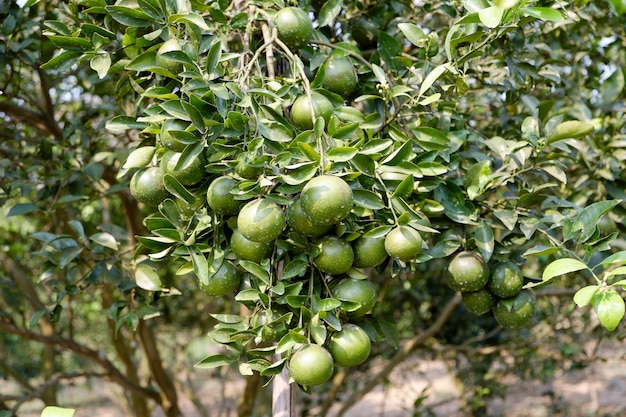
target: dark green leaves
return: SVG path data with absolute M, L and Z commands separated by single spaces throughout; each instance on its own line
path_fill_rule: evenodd
M 106 6 L 106 10 L 115 20 L 124 25 L 131 27 L 146 27 L 154 24 L 154 18 L 143 11 L 133 8 L 121 6 Z

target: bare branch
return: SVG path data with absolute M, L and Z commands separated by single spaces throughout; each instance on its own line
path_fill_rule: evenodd
M 100 352 L 83 345 L 79 344 L 72 340 L 57 335 L 49 336 L 27 331 L 27 330 L 16 326 L 5 320 L 0 320 L 0 330 L 16 335 L 24 339 L 30 340 L 67 349 L 77 354 L 90 359 L 102 367 L 106 371 L 106 375 L 114 382 L 129 390 L 139 393 L 151 399 L 161 406 L 162 403 L 161 396 L 153 389 L 140 386 L 131 382 Z

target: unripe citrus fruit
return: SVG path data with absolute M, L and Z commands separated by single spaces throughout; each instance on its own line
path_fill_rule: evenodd
M 331 229 L 332 225 L 314 225 L 304 213 L 303 213 L 300 202 L 300 198 L 298 198 L 287 208 L 287 222 L 292 231 L 308 236 L 320 236 L 325 234 Z
M 322 86 L 328 90 L 344 97 L 346 97 L 354 91 L 357 85 L 358 81 L 357 75 L 349 57 L 331 57 L 324 63 L 324 77 L 322 81 Z
M 295 100 L 291 108 L 291 118 L 294 125 L 301 130 L 308 130 L 313 129 L 314 123 L 314 119 L 312 119 L 311 106 L 312 103 L 314 118 L 321 117 L 328 123 L 333 112 L 333 106 L 329 99 L 317 92 L 311 92 L 311 102 L 307 95 L 302 95 Z
M 481 315 L 491 311 L 495 303 L 495 297 L 485 288 L 479 289 L 481 290 L 470 292 L 462 292 L 462 301 L 466 309 L 470 312 L 474 314 Z
M 296 383 L 305 386 L 311 386 L 323 384 L 329 380 L 333 373 L 334 367 L 333 359 L 331 355 L 327 350 L 320 346 L 315 344 L 309 344 L 302 347 L 293 354 L 289 361 L 289 373 Z
M 287 45 L 290 49 L 295 50 L 306 46 L 313 36 L 313 29 L 312 20 L 304 10 L 294 7 L 286 7 L 277 12 L 274 18 L 274 24 L 277 29 L 279 39 Z
M 157 167 L 149 167 L 135 172 L 130 181 L 130 193 L 136 200 L 147 205 L 156 206 L 162 202 L 168 195 L 163 182 L 163 172 Z
M 173 73 L 179 72 L 182 67 L 181 63 L 171 59 L 170 59 L 163 55 L 168 52 L 177 51 L 181 51 L 182 49 L 177 39 L 173 38 L 166 41 L 161 45 L 157 51 L 156 58 L 157 65 L 164 68 Z
M 241 202 L 235 199 L 235 195 L 230 193 L 230 192 L 236 184 L 236 181 L 232 178 L 228 176 L 221 176 L 212 181 L 207 190 L 207 201 L 210 208 L 216 213 L 224 215 L 234 215 L 238 213 L 241 206 Z
M 276 239 L 282 232 L 286 225 L 285 214 L 279 205 L 263 197 L 249 202 L 241 209 L 237 218 L 237 227 L 240 233 L 248 239 L 257 242 L 268 242 Z
M 369 337 L 365 331 L 360 327 L 354 324 L 345 324 L 340 331 L 333 333 L 328 342 L 327 347 L 333 358 L 336 365 L 343 367 L 349 367 L 356 366 L 362 363 L 369 357 L 371 350 L 371 342 Z
M 358 268 L 368 268 L 377 266 L 384 262 L 388 255 L 385 246 L 385 239 L 381 238 L 363 237 L 359 237 L 353 244 L 354 253 L 355 257 L 354 262 L 354 266 Z
M 392 257 L 407 262 L 413 260 L 421 250 L 423 241 L 418 231 L 409 226 L 401 225 L 390 231 L 385 237 L 384 245 L 386 252 Z
M 488 286 L 493 294 L 501 298 L 507 298 L 512 297 L 518 293 L 522 289 L 524 282 L 522 272 L 518 266 L 511 262 L 502 262 L 493 267 L 491 271 Z
M 499 324 L 506 328 L 521 328 L 528 324 L 534 316 L 536 307 L 536 298 L 532 291 L 526 289 L 520 291 L 518 294 L 510 298 L 498 300 L 493 311 L 494 317 Z
M 182 154 L 182 153 L 171 151 L 167 151 L 163 156 L 160 163 L 161 168 L 164 173 L 171 175 L 177 179 L 182 185 L 193 185 L 202 180 L 206 172 L 204 164 L 203 158 L 199 157 L 194 158 L 194 159 L 190 165 L 182 169 L 176 169 L 176 166 Z
M 313 260 L 313 262 L 317 268 L 323 272 L 333 275 L 340 275 L 346 273 L 352 266 L 354 258 L 354 254 L 351 245 L 341 238 L 334 236 L 326 236 L 319 240 L 320 252 Z
M 341 178 L 331 175 L 323 175 L 311 179 L 303 188 L 300 199 L 301 208 L 303 212 L 314 225 L 327 226 L 333 225 L 340 222 L 346 218 L 352 210 L 353 204 L 353 194 L 349 185 Z
M 235 229 L 232 234 L 230 242 L 230 246 L 239 259 L 252 261 L 258 263 L 270 256 L 274 247 L 273 242 L 256 242 L 248 239 L 244 236 L 236 229 Z
M 351 317 L 361 317 L 370 311 L 376 302 L 376 291 L 373 284 L 367 280 L 359 280 L 351 278 L 346 278 L 339 282 L 332 292 L 333 296 L 340 301 L 347 303 L 345 310 L 347 315 Z
M 186 145 L 182 142 L 174 137 L 172 133 L 174 131 L 184 131 L 188 127 L 189 123 L 179 119 L 166 119 L 161 126 L 160 134 L 159 136 L 161 144 L 167 149 L 177 152 L 181 152 L 185 149 Z
M 351 29 L 351 34 L 353 38 L 357 43 L 359 47 L 364 48 L 370 48 L 376 45 L 378 38 L 378 33 L 379 27 L 370 20 L 365 18 L 359 18 L 353 25 Z
M 237 291 L 240 285 L 240 275 L 238 269 L 230 261 L 224 261 L 215 273 L 209 277 L 207 285 L 200 282 L 200 287 L 207 295 L 219 297 Z
M 477 291 L 484 287 L 489 278 L 489 272 L 488 267 L 481 256 L 477 253 L 464 251 L 457 254 L 449 264 L 446 273 L 446 283 L 452 290 L 466 292 Z

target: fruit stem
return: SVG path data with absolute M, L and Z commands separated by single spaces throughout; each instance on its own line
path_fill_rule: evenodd
M 310 115 L 314 126 L 315 124 L 315 113 L 313 105 L 311 86 L 304 70 L 304 67 L 300 58 L 292 53 L 289 49 L 276 35 L 277 33 L 276 28 L 273 28 L 272 37 L 274 42 L 282 49 L 285 54 L 292 62 L 292 66 L 296 68 L 300 76 L 309 103 Z M 325 155 L 322 135 L 316 135 L 316 143 L 318 148 L 318 152 L 320 156 L 320 165 L 322 173 L 325 171 Z

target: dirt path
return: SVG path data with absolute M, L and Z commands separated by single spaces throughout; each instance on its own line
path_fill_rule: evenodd
M 491 399 L 488 406 L 488 416 L 496 417 L 626 417 L 626 345 L 617 345 L 600 352 L 601 359 L 584 369 L 557 375 L 548 383 L 540 383 L 536 381 L 524 381 L 512 376 L 502 383 L 506 385 L 506 395 L 504 399 Z M 462 402 L 457 388 L 441 361 L 415 361 L 407 363 L 392 373 L 387 383 L 378 387 L 367 395 L 346 413 L 344 417 L 411 417 L 415 416 L 464 417 L 460 409 Z M 60 396 L 65 406 L 76 408 L 75 417 L 127 417 L 133 414 L 128 410 L 124 410 L 123 394 L 117 386 L 100 382 L 92 382 L 65 387 Z M 197 394 L 209 411 L 209 417 L 236 417 L 236 400 L 243 387 L 243 381 L 231 372 L 231 383 L 222 384 L 219 379 L 209 378 L 206 372 L 198 370 L 196 376 Z M 35 400 L 22 407 L 19 416 L 24 417 L 39 417 L 43 405 Z M 186 417 L 199 417 L 197 410 L 185 396 L 180 405 Z M 269 416 L 268 404 L 269 388 L 266 388 L 256 417 Z M 10 392 L 11 388 L 8 384 L 3 384 L 2 391 Z M 341 404 L 336 404 L 331 411 L 333 416 Z M 299 401 L 306 401 L 306 395 L 298 394 Z M 153 417 L 162 417 L 161 413 L 155 412 Z

